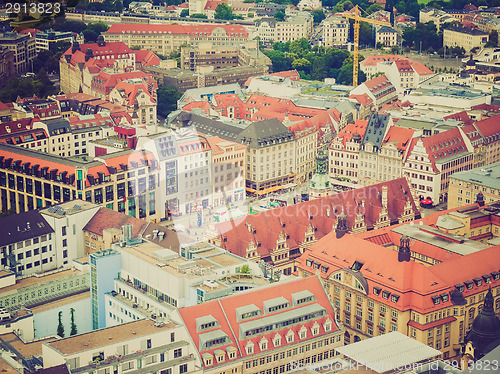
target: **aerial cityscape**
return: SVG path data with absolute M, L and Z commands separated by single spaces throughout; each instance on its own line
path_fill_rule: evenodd
M 9 374 L 457 374 L 500 373 L 500 1 L 494 0 L 60 0 L 2 0 L 0 12 L 0 371 Z

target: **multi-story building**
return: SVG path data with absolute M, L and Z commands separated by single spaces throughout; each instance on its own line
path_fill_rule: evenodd
M 458 232 L 463 232 L 464 222 L 477 218 L 478 223 L 498 211 L 498 205 L 484 209 L 474 206 L 455 211 L 445 212 L 427 217 L 417 224 L 406 223 L 393 227 L 388 227 L 356 235 L 337 236 L 334 231 L 306 250 L 297 263 L 299 276 L 309 276 L 319 273 L 325 284 L 326 291 L 337 312 L 337 318 L 344 323 L 346 343 L 383 334 L 389 331 L 398 331 L 441 351 L 444 359 L 461 355 L 461 343 L 470 327 L 489 288 L 496 295 L 500 295 L 500 275 L 498 267 L 498 245 L 488 245 L 460 236 L 460 241 L 456 240 Z M 496 299 L 494 312 L 500 311 L 500 298 Z M 458 223 L 452 229 L 448 217 Z
M 132 118 L 134 125 L 151 124 L 157 124 L 157 110 L 156 91 L 155 84 L 147 84 L 141 79 L 128 80 L 119 82 L 113 87 L 109 93 L 109 101 L 125 107 Z
M 49 100 L 40 99 L 35 96 L 31 98 L 21 98 L 16 101 L 19 108 L 25 111 L 28 115 L 40 118 L 41 119 L 46 119 L 59 117 L 61 115 L 59 106 L 55 101 Z
M 473 29 L 465 27 L 448 27 L 443 30 L 443 45 L 449 47 L 462 47 L 467 52 L 476 47 L 480 47 L 487 43 L 489 39 L 489 34 L 485 32 L 481 31 L 477 29 Z
M 348 26 L 349 22 L 346 18 L 333 16 L 334 17 L 329 17 L 322 21 L 322 38 L 321 45 L 328 47 L 343 47 L 347 45 L 348 39 Z
M 341 130 L 333 141 L 330 146 L 329 161 L 329 176 L 336 178 L 347 178 L 351 181 L 358 182 L 359 164 L 359 154 L 361 143 L 365 133 L 368 121 L 362 120 L 357 120 L 354 124 L 349 124 Z
M 221 47 L 216 47 L 211 42 L 199 43 L 198 47 L 185 46 L 181 47 L 181 68 L 186 70 L 199 71 L 199 67 L 206 66 L 211 66 L 215 70 L 232 67 L 243 66 L 271 65 L 270 59 L 257 49 L 257 43 L 253 41 L 245 43 L 238 47 L 231 47 L 227 46 Z
M 413 200 L 408 184 L 403 177 L 376 185 L 355 189 L 293 205 L 277 208 L 263 212 L 249 215 L 237 222 L 225 222 L 215 225 L 217 235 L 210 241 L 237 255 L 256 262 L 264 261 L 283 274 L 290 275 L 296 270 L 294 260 L 302 254 L 306 248 L 338 227 L 346 232 L 356 233 L 411 220 L 421 216 Z M 342 224 L 336 222 L 342 216 Z M 362 206 L 371 208 L 365 210 Z
M 161 215 L 167 212 L 159 205 L 160 199 L 158 188 L 159 174 L 158 164 L 151 153 L 128 150 L 102 156 L 94 161 L 84 158 L 74 159 L 46 154 L 7 144 L 0 144 L 0 193 L 1 209 L 19 212 L 41 208 L 76 199 L 86 200 L 136 217 L 152 220 L 160 220 Z
M 317 277 L 280 283 L 267 287 L 194 306 L 179 309 L 179 314 L 193 342 L 200 359 L 203 373 L 219 373 L 229 370 L 233 373 L 252 374 L 269 372 L 280 373 L 292 371 L 294 361 L 302 365 L 308 365 L 337 356 L 335 349 L 343 345 L 342 334 L 337 325 L 333 309 Z
M 17 74 L 15 62 L 15 55 L 14 51 L 5 46 L 0 46 L 0 86 L 3 86 L 6 82 L 12 78 Z
M 412 139 L 405 156 L 403 167 L 403 173 L 408 179 L 412 189 L 418 197 L 429 197 L 435 202 L 443 202 L 447 201 L 449 182 L 450 175 L 456 172 L 468 170 L 472 168 L 473 164 L 473 148 L 468 139 L 459 128 L 454 128 L 447 131 L 426 137 L 420 137 Z
M 200 242 L 182 245 L 179 251 L 169 245 L 177 233 L 146 229 L 143 238 L 131 238 L 127 232 L 133 230 L 130 224 L 123 228 L 123 240 L 119 240 L 113 245 L 111 250 L 97 252 L 91 255 L 95 258 L 96 265 L 92 280 L 102 287 L 95 290 L 94 319 L 98 318 L 99 326 L 109 326 L 149 317 L 156 318 L 158 322 L 167 322 L 176 308 L 180 308 L 227 296 L 233 293 L 259 287 L 270 282 L 262 276 L 262 271 L 258 264 L 237 256 L 211 244 Z M 247 277 L 241 276 L 242 268 L 248 270 Z M 106 263 L 114 268 L 111 270 L 106 269 Z
M 398 43 L 398 32 L 391 27 L 387 26 L 381 26 L 377 28 L 376 27 L 375 36 L 375 44 L 381 43 L 384 47 L 389 47 L 396 46 Z
M 194 371 L 199 362 L 191 347 L 188 336 L 184 327 L 172 321 L 165 323 L 159 323 L 153 319 L 145 319 L 73 336 L 42 344 L 42 353 L 44 368 L 48 369 L 62 365 L 67 366 L 71 372 L 81 372 L 98 368 L 106 372 L 113 370 L 120 374 L 133 369 L 148 370 L 176 374 L 183 374 Z
M 257 35 L 262 42 L 269 45 L 276 41 L 276 25 L 278 21 L 274 18 L 266 16 L 259 19 L 256 23 L 256 31 Z
M 373 102 L 377 107 L 381 107 L 382 105 L 392 101 L 397 98 L 397 94 L 396 89 L 394 86 L 385 75 L 380 75 L 359 85 L 353 89 L 350 93 L 352 95 L 360 95 L 367 94 Z
M 366 74 L 368 78 L 372 78 L 376 74 L 381 72 L 385 74 L 390 81 L 396 86 L 400 85 L 407 82 L 415 82 L 416 85 L 435 74 L 422 63 L 397 55 L 376 55 L 374 56 L 368 56 L 367 58 L 360 62 L 360 69 Z M 401 81 L 401 78 L 410 78 L 412 77 L 399 74 L 399 68 L 394 63 L 400 61 L 406 61 L 410 64 L 415 78 Z M 401 66 L 408 70 L 406 64 L 400 65 Z M 405 71 L 405 73 L 412 73 L 409 71 Z
M 449 176 L 450 182 L 448 192 L 448 209 L 451 209 L 469 204 L 477 200 L 477 194 L 482 193 L 484 202 L 488 204 L 500 200 L 500 163 L 497 163 L 484 166 L 466 171 L 458 172 Z
M 55 43 L 60 42 L 67 42 L 73 44 L 74 41 L 83 44 L 84 41 L 83 34 L 77 36 L 72 32 L 69 31 L 65 32 L 50 30 L 43 32 L 39 32 L 35 34 L 36 52 L 38 53 L 44 50 L 49 50 Z
M 284 42 L 298 40 L 302 38 L 308 39 L 312 35 L 313 29 L 313 16 L 305 12 L 300 14 L 289 18 L 282 22 L 277 22 L 275 26 L 275 42 Z
M 237 46 L 248 41 L 248 33 L 244 27 L 240 25 L 219 25 L 215 24 L 193 25 L 163 25 L 151 24 L 147 25 L 131 24 L 114 24 L 103 34 L 106 42 L 124 42 L 128 47 L 138 46 L 144 49 L 150 49 L 154 52 L 159 54 L 166 55 L 180 48 L 182 44 L 189 44 L 195 47 L 204 42 L 211 42 L 215 47 L 230 46 Z
M 214 208 L 229 205 L 243 201 L 246 195 L 245 189 L 246 153 L 246 146 L 236 142 L 232 142 L 218 137 L 206 137 L 210 146 L 212 159 L 210 163 L 211 167 L 212 189 L 212 199 Z
M 99 36 L 97 43 L 80 44 L 76 42 L 66 52 L 62 54 L 59 61 L 60 69 L 60 78 L 61 90 L 66 94 L 79 92 L 95 95 L 105 99 L 112 87 L 108 83 L 110 76 L 116 79 L 112 82 L 115 86 L 118 80 L 123 80 L 135 78 L 141 78 L 147 75 L 135 70 L 139 65 L 142 67 L 159 65 L 160 61 L 158 57 L 143 51 L 133 51 L 127 45 L 122 42 L 105 42 L 103 37 Z M 151 84 L 154 80 L 150 76 Z
M 222 68 L 214 70 L 207 66 L 207 71 L 200 68 L 198 72 L 182 69 L 169 69 L 153 66 L 143 68 L 144 72 L 150 74 L 156 79 L 166 85 L 175 86 L 179 91 L 184 92 L 189 89 L 218 86 L 237 83 L 242 86 L 251 77 L 259 76 L 267 74 L 269 70 L 269 65 L 258 65 L 254 66 L 240 66 L 228 68 Z
M 28 71 L 33 71 L 32 63 L 36 56 L 35 38 L 28 34 L 22 34 L 12 33 L 4 33 L 0 38 L 0 46 L 5 47 L 14 52 L 14 62 L 16 74 L 22 74 Z
M 91 219 L 95 216 L 99 209 L 99 206 L 87 201 L 75 200 L 60 204 L 41 210 L 40 213 L 54 230 L 54 246 L 56 253 L 55 262 L 56 268 L 64 267 L 68 267 L 74 259 L 81 258 L 88 254 L 84 245 L 84 238 L 83 229 Z
M 62 250 L 56 250 L 54 230 L 39 212 L 35 211 L 29 211 L 2 218 L 1 221 L 5 233 L 0 244 L 2 253 L 1 260 L 1 264 L 4 269 L 12 270 L 18 276 L 33 274 L 56 269 L 57 267 L 57 262 L 62 263 L 62 260 L 57 261 L 56 257 L 62 256 Z

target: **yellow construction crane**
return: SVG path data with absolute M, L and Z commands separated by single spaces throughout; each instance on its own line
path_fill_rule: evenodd
M 354 20 L 354 40 L 353 63 L 353 86 L 358 86 L 359 52 L 359 37 L 360 23 L 361 21 L 374 24 L 385 26 L 390 26 L 392 25 L 388 22 L 365 18 L 360 16 L 360 9 L 358 5 L 357 5 L 348 12 L 344 13 L 343 12 L 343 16 Z

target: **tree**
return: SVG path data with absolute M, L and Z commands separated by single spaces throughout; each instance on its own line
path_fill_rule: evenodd
M 174 86 L 166 86 L 160 85 L 157 91 L 158 104 L 157 105 L 157 111 L 161 116 L 166 117 L 173 111 L 177 109 L 177 102 L 182 95 Z
M 327 17 L 325 15 L 323 9 L 316 9 L 312 11 L 312 12 L 314 23 L 318 24 Z
M 240 270 L 240 273 L 245 274 L 249 274 L 251 271 L 249 266 L 247 265 L 243 265 Z
M 235 17 L 230 6 L 225 3 L 218 4 L 215 10 L 214 17 L 215 19 L 226 20 L 231 20 L 235 18 Z
M 64 338 L 64 327 L 62 323 L 62 311 L 59 311 L 58 316 L 58 320 L 57 335 L 61 337 L 62 338 Z
M 378 4 L 379 3 L 374 3 L 367 8 L 366 12 L 369 14 L 370 14 L 374 13 L 383 9 L 382 5 Z
M 189 15 L 189 10 L 187 9 L 183 9 L 180 14 L 180 17 L 188 17 Z
M 77 333 L 77 328 L 76 324 L 74 320 L 74 312 L 75 312 L 74 308 L 72 308 L 70 309 L 71 317 L 71 327 L 70 336 L 78 334 Z
M 285 13 L 281 11 L 277 11 L 274 15 L 274 18 L 278 21 L 284 21 L 285 17 Z
M 491 31 L 489 35 L 489 40 L 486 44 L 485 46 L 488 47 L 497 47 L 498 45 L 498 31 L 494 29 L 494 30 Z

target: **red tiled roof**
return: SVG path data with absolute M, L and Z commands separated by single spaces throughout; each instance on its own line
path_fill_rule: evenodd
M 385 89 L 390 86 L 394 86 L 392 84 L 384 74 L 381 75 L 376 77 L 363 83 L 370 91 L 374 94 Z M 386 93 L 389 93 L 389 89 L 388 92 Z
M 247 148 L 246 145 L 241 144 L 236 142 L 229 141 L 216 136 L 212 136 L 206 138 L 212 151 L 212 155 L 219 155 L 224 153 L 224 151 L 220 144 L 223 143 L 227 144 L 231 144 L 234 148 L 236 150 L 242 150 Z
M 273 347 L 271 343 L 277 333 L 281 335 L 281 346 L 294 345 L 299 338 L 298 331 L 304 326 L 309 329 L 316 323 L 320 325 L 319 334 L 328 334 L 339 330 L 335 322 L 333 309 L 318 278 L 313 276 L 279 283 L 215 300 L 179 309 L 179 313 L 193 341 L 201 355 L 208 353 L 214 355 L 215 351 L 220 350 L 224 351 L 229 347 L 237 347 L 235 360 L 271 351 Z M 249 321 L 258 321 L 269 316 L 277 316 L 287 310 L 298 310 L 304 306 L 318 304 L 318 305 L 326 310 L 326 316 L 315 319 L 304 323 L 287 326 L 279 330 L 255 336 L 240 338 L 240 326 Z M 259 316 L 253 317 L 238 321 L 237 316 L 237 308 L 254 305 L 264 312 L 264 301 L 283 297 L 291 303 L 291 307 L 274 312 L 263 313 Z M 221 331 L 229 337 L 230 342 L 224 346 L 208 349 L 202 349 L 199 345 L 201 334 L 217 330 Z M 309 291 L 315 296 L 315 300 L 298 305 L 292 304 L 292 294 L 302 291 Z M 208 316 L 215 318 L 219 325 L 202 331 L 197 331 L 196 319 Z M 295 333 L 294 342 L 288 343 L 285 336 L 290 330 Z M 247 355 L 245 347 L 250 340 L 254 345 L 253 353 Z M 269 342 L 265 351 L 261 351 L 259 342 L 264 338 Z M 325 333 L 323 325 L 329 319 L 332 323 L 331 331 Z M 215 359 L 213 366 L 228 363 L 227 359 L 222 363 L 217 363 Z M 309 332 L 306 340 L 312 336 Z
M 377 65 L 378 62 L 392 62 L 394 61 L 406 59 L 405 57 L 398 55 L 372 55 L 374 56 L 369 56 L 364 59 L 364 60 L 360 62 L 361 65 L 366 66 L 370 66 Z
M 475 124 L 478 129 L 481 133 L 484 138 L 485 144 L 488 144 L 498 142 L 500 139 L 500 114 L 476 122 Z
M 34 118 L 26 118 L 14 121 L 8 122 L 2 122 L 0 125 L 0 135 L 13 135 L 18 132 L 26 131 L 27 129 L 32 128 L 34 123 L 40 119 L 36 117 Z M 6 130 L 8 126 L 9 130 Z
M 332 232 L 309 247 L 297 261 L 298 267 L 314 273 L 313 263 L 328 267 L 328 272 L 321 273 L 321 277 L 327 277 L 334 272 L 343 268 L 351 267 L 355 261 L 363 262 L 361 273 L 368 284 L 370 297 L 386 304 L 393 304 L 393 308 L 400 310 L 413 310 L 425 313 L 452 306 L 450 298 L 446 301 L 441 300 L 439 304 L 435 304 L 432 298 L 451 291 L 455 289 L 455 285 L 498 270 L 500 261 L 500 246 L 493 246 L 471 254 L 463 256 L 456 255 L 436 265 L 428 266 L 413 261 L 407 262 L 398 262 L 398 252 L 385 247 L 363 239 L 361 235 L 351 235 L 347 234 L 340 239 L 336 239 L 335 233 Z M 490 285 L 485 282 L 480 286 L 474 286 L 473 290 L 464 290 L 465 297 L 500 285 L 500 281 L 492 280 Z M 372 291 L 375 286 L 401 297 L 395 303 L 390 299 L 382 299 L 382 292 L 377 296 Z M 373 231 L 370 235 L 375 236 L 379 235 L 380 231 L 387 232 L 387 228 Z
M 143 49 L 135 51 L 136 60 L 136 64 L 137 62 L 143 66 L 155 66 L 160 65 L 160 60 L 158 56 L 156 54 L 149 50 L 141 50 Z
M 182 106 L 182 110 L 187 111 L 192 111 L 192 109 L 197 108 L 201 109 L 207 114 L 208 114 L 211 108 L 211 107 L 210 103 L 206 101 L 201 101 L 203 102 L 191 102 L 186 105 L 183 108 Z
M 261 244 L 257 249 L 262 259 L 271 254 L 280 235 L 284 235 L 290 248 L 295 248 L 305 241 L 306 232 L 309 227 L 314 227 L 316 240 L 331 232 L 333 226 L 336 221 L 336 216 L 343 211 L 347 216 L 347 224 L 349 228 L 353 227 L 358 213 L 363 214 L 366 226 L 370 229 L 377 221 L 382 210 L 381 196 L 383 186 L 387 186 L 389 199 L 387 209 L 390 221 L 397 221 L 402 214 L 408 199 L 416 216 L 420 214 L 414 202 L 407 182 L 405 178 L 400 178 L 394 180 L 366 187 L 356 189 L 289 206 L 277 208 L 254 214 L 232 221 L 217 224 L 215 228 L 219 235 L 223 238 L 221 246 L 239 256 L 246 257 L 246 251 L 250 242 Z
M 225 1 L 217 1 L 209 0 L 211 1 L 207 1 L 204 9 L 207 10 L 215 10 L 219 4 L 228 3 Z
M 465 123 L 463 124 L 468 124 L 472 123 L 472 121 L 467 112 L 465 110 L 463 111 L 456 113 L 443 117 L 444 120 L 450 119 L 454 119 L 458 121 Z
M 368 121 L 364 120 L 355 120 L 357 121 L 353 124 L 349 124 L 345 127 L 338 133 L 337 137 L 341 139 L 344 146 L 345 146 L 346 142 L 350 141 L 353 135 L 356 133 L 360 135 L 362 139 L 364 135 L 368 124 Z M 330 146 L 333 147 L 333 144 Z
M 358 95 L 354 94 L 349 96 L 350 99 L 354 99 L 358 101 L 359 103 L 365 107 L 370 106 L 373 104 L 373 100 L 365 93 L 361 95 Z
M 415 130 L 407 128 L 392 126 L 389 130 L 384 140 L 383 144 L 391 143 L 394 142 L 400 151 L 406 150 L 415 132 Z
M 136 97 L 141 91 L 148 95 L 151 103 L 154 103 L 155 101 L 148 89 L 145 83 L 139 85 L 130 83 L 128 82 L 122 81 L 115 85 L 115 89 L 119 90 L 123 90 L 122 96 L 124 100 L 123 105 L 129 107 L 133 107 L 136 101 Z
M 191 36 L 198 36 L 198 34 L 206 34 L 211 35 L 215 29 L 224 29 L 227 35 L 230 36 L 235 33 L 242 34 L 241 37 L 245 38 L 248 37 L 248 33 L 244 27 L 240 25 L 215 25 L 211 24 L 195 25 L 160 25 L 138 24 L 114 24 L 105 32 L 108 34 L 113 34 L 132 33 L 136 34 L 154 32 L 161 33 L 184 34 L 188 34 Z
M 142 233 L 147 226 L 147 222 L 139 219 L 107 208 L 101 207 L 85 226 L 83 230 L 97 235 L 102 236 L 104 229 L 113 228 L 120 228 L 124 225 L 130 224 L 133 225 L 132 234 L 134 238 L 138 237 L 139 233 Z
M 394 62 L 397 68 L 400 73 L 409 73 L 414 71 L 411 65 L 408 60 L 398 60 Z

